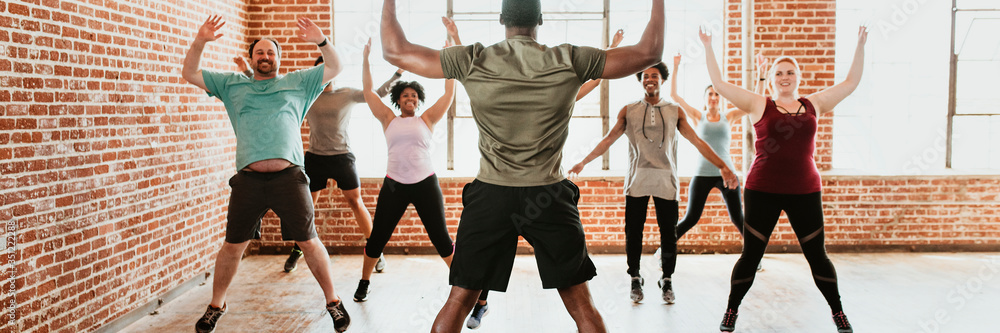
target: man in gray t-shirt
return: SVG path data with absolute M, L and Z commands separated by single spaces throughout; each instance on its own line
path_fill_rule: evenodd
M 480 43 L 437 50 L 409 43 L 396 17 L 396 0 L 385 0 L 381 24 L 381 36 L 384 58 L 392 64 L 421 76 L 432 78 L 455 78 L 462 82 L 469 94 L 473 114 L 480 131 L 479 146 L 481 154 L 480 173 L 463 191 L 463 211 L 456 238 L 456 248 L 449 280 L 453 287 L 448 300 L 436 318 L 432 332 L 457 332 L 483 289 L 504 291 L 507 287 L 519 236 L 523 236 L 534 248 L 543 288 L 556 288 L 581 332 L 605 332 L 603 320 L 593 304 L 586 282 L 597 273 L 589 257 L 576 203 L 579 198 L 578 188 L 564 177 L 560 163 L 575 97 L 582 83 L 589 79 L 625 77 L 661 61 L 663 45 L 663 0 L 653 0 L 650 21 L 638 44 L 604 51 L 565 44 L 549 48 L 534 41 L 542 21 L 540 0 L 503 0 L 499 22 L 505 26 L 507 39 L 486 48 Z

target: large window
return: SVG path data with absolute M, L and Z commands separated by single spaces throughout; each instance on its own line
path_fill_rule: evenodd
M 836 42 L 836 82 L 842 81 L 847 73 L 854 55 L 857 38 L 857 26 L 867 22 L 871 30 L 868 38 L 864 71 L 861 85 L 837 107 L 834 113 L 833 140 L 833 168 L 855 169 L 871 174 L 918 174 L 945 169 L 947 142 L 948 74 L 948 47 L 950 39 L 950 3 L 946 1 L 838 0 L 837 5 Z
M 607 38 L 620 28 L 626 31 L 624 46 L 637 42 L 648 21 L 651 2 L 647 0 L 612 1 L 596 0 L 542 0 L 544 24 L 539 28 L 538 37 L 540 43 L 551 45 L 566 43 L 598 47 L 603 47 Z M 445 31 L 439 17 L 452 13 L 464 43 L 480 42 L 488 45 L 504 39 L 504 27 L 498 23 L 501 0 L 469 1 L 426 0 L 397 2 L 397 15 L 410 41 L 427 46 L 443 46 Z M 697 27 L 703 25 L 712 28 L 716 36 L 723 36 L 724 1 L 698 1 L 666 0 L 667 34 L 663 58 L 670 68 L 673 54 L 682 53 L 684 58 L 680 71 L 679 92 L 692 105 L 699 106 L 703 104 L 701 91 L 709 82 L 705 68 L 703 50 L 697 38 Z M 374 81 L 378 84 L 389 78 L 395 69 L 382 59 L 379 37 L 381 2 L 334 0 L 334 38 L 345 67 L 344 72 L 334 81 L 337 86 L 361 87 L 361 51 L 369 36 L 374 40 L 371 59 Z M 612 126 L 621 107 L 642 97 L 641 87 L 633 76 L 607 82 L 607 88 L 600 87 L 576 104 L 564 155 L 563 167 L 567 169 L 587 154 L 605 134 L 605 124 Z M 433 153 L 436 171 L 443 176 L 475 176 L 479 166 L 478 130 L 472 118 L 467 95 L 459 83 L 456 95 L 456 106 L 454 115 L 441 121 L 434 130 L 435 146 Z M 386 147 L 380 124 L 372 117 L 366 105 L 359 105 L 353 110 L 349 132 L 352 148 L 357 158 L 359 174 L 363 177 L 382 177 L 385 171 Z M 599 158 L 588 165 L 584 175 L 623 175 L 627 167 L 627 145 L 624 136 L 610 149 L 608 169 Z M 695 149 L 678 135 L 680 142 L 679 175 L 690 175 L 694 168 Z M 402 80 L 417 80 L 426 87 L 427 107 L 443 94 L 443 82 L 405 74 Z M 661 97 L 669 100 L 669 81 L 664 84 Z M 721 57 L 723 37 L 715 40 Z M 609 94 L 602 96 L 602 89 L 608 89 Z
M 954 13 L 953 56 L 952 61 L 954 101 L 949 112 L 949 123 L 951 127 L 950 167 L 966 169 L 1000 169 L 1000 94 L 996 92 L 998 86 L 997 79 L 1000 75 L 1000 7 L 996 1 L 964 1 L 957 1 Z

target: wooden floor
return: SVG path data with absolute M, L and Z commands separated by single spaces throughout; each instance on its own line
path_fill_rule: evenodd
M 1000 306 L 1000 253 L 878 253 L 874 254 L 831 254 L 837 268 L 844 308 L 857 332 L 998 332 L 996 313 Z M 599 274 L 590 284 L 593 298 L 610 332 L 716 332 L 726 305 L 731 269 L 738 255 L 680 255 L 674 279 L 677 302 L 670 306 L 661 301 L 654 281 L 660 274 L 651 254 L 642 258 L 646 300 L 640 304 L 631 303 L 624 255 L 594 255 Z M 354 303 L 351 298 L 360 275 L 361 255 L 331 256 L 335 271 L 335 283 L 353 320 L 349 332 L 427 332 L 448 293 L 447 270 L 442 261 L 434 256 L 387 256 L 388 265 L 385 273 L 373 275 L 373 292 L 366 303 Z M 302 260 L 299 269 L 289 275 L 281 272 L 284 256 L 255 256 L 244 259 L 229 295 L 229 312 L 220 320 L 217 332 L 332 332 L 332 321 L 323 306 L 323 295 Z M 766 254 L 755 284 L 741 306 L 736 332 L 836 332 L 828 307 L 814 284 L 803 256 L 795 254 Z M 575 332 L 575 326 L 554 290 L 542 290 L 533 256 L 517 256 L 508 292 L 490 294 L 490 312 L 477 332 Z M 125 332 L 189 332 L 202 314 L 211 296 L 211 283 L 193 289 L 127 328 Z

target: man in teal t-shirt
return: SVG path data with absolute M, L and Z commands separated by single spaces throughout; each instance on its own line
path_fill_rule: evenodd
M 219 31 L 225 23 L 220 16 L 211 16 L 200 28 L 185 59 L 182 74 L 185 80 L 203 89 L 224 103 L 237 139 L 236 160 L 237 174 L 230 179 L 231 192 L 225 240 L 216 260 L 212 299 L 206 312 L 196 324 L 196 332 L 213 332 L 217 322 L 227 311 L 226 294 L 244 251 L 251 239 L 259 239 L 261 219 L 270 208 L 281 219 L 282 239 L 295 241 L 302 250 L 309 266 L 326 297 L 326 307 L 338 332 L 344 332 L 350 324 L 350 319 L 334 289 L 331 266 L 326 248 L 320 241 L 313 225 L 313 207 L 309 189 L 309 181 L 302 169 L 304 159 L 300 128 L 308 109 L 323 89 L 342 69 L 336 52 L 318 27 L 307 18 L 298 19 L 299 39 L 317 44 L 327 62 L 322 65 L 279 76 L 281 49 L 274 39 L 258 39 L 249 46 L 253 76 L 232 72 L 226 73 L 200 69 L 200 59 L 206 43 L 222 37 Z
M 661 61 L 663 45 L 663 0 L 653 0 L 650 21 L 638 44 L 605 51 L 566 44 L 550 47 L 536 43 L 537 26 L 542 24 L 540 0 L 503 0 L 499 22 L 505 26 L 507 39 L 486 48 L 480 43 L 437 50 L 409 43 L 396 17 L 395 0 L 385 0 L 381 24 L 383 55 L 388 62 L 407 71 L 430 78 L 453 78 L 462 82 L 468 92 L 473 115 L 479 129 L 480 173 L 463 191 L 463 210 L 456 238 L 456 248 L 450 274 L 451 294 L 435 320 L 432 332 L 457 332 L 483 289 L 504 291 L 508 284 L 519 235 L 533 245 L 543 288 L 556 288 L 580 332 L 605 332 L 604 322 L 593 304 L 586 282 L 596 275 L 596 269 L 587 252 L 585 236 L 576 205 L 580 193 L 573 183 L 565 179 L 560 165 L 575 97 L 584 81 L 600 78 L 619 78 L 633 74 Z

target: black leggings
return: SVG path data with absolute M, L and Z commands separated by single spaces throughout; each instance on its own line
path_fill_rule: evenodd
M 639 276 L 643 233 L 648 208 L 649 196 L 637 197 L 625 196 L 625 229 L 627 262 L 628 268 L 627 273 L 631 276 Z M 677 238 L 675 228 L 678 217 L 678 202 L 674 200 L 669 200 L 653 197 L 657 222 L 660 233 L 660 239 L 662 278 L 670 277 L 674 271 L 676 265 L 677 247 Z
M 835 269 L 825 250 L 821 192 L 799 195 L 766 193 L 747 189 L 744 192 L 745 208 L 745 233 L 743 251 L 733 270 L 731 281 L 731 291 L 727 307 L 736 310 L 751 286 L 755 277 L 757 267 L 765 251 L 769 239 L 782 210 L 784 210 L 800 244 L 802 251 L 810 266 L 815 283 L 828 302 L 833 312 L 842 311 Z
M 441 257 L 447 257 L 453 253 L 454 247 L 446 225 L 443 197 L 436 175 L 432 175 L 417 183 L 413 184 L 403 184 L 386 177 L 380 190 L 373 219 L 373 227 L 365 248 L 365 254 L 370 258 L 379 258 L 392 235 L 396 226 L 411 202 L 412 203 L 432 243 Z
M 689 190 L 688 203 L 685 215 L 677 227 L 677 238 L 680 238 L 698 223 L 703 212 L 707 198 L 713 188 L 719 189 L 728 211 L 731 222 L 734 224 L 741 234 L 743 233 L 743 215 L 740 197 L 740 188 L 733 189 L 729 189 L 725 187 L 722 177 L 696 176 L 691 179 Z

